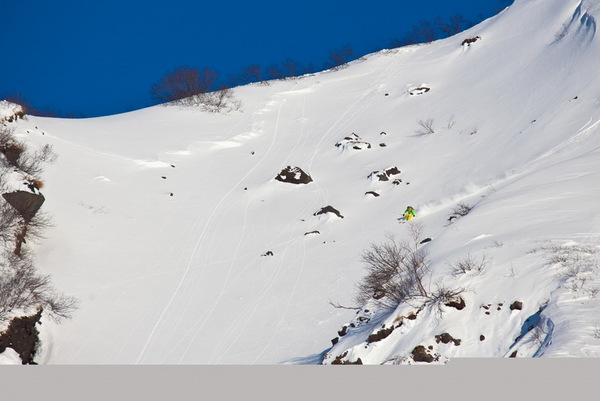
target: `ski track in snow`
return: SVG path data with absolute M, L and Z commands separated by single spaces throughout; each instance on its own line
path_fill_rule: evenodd
M 326 348 L 331 358 L 350 350 L 348 357 L 370 363 L 402 363 L 418 341 L 446 358 L 469 356 L 537 356 L 598 355 L 600 347 L 595 330 L 600 324 L 594 313 L 599 302 L 585 291 L 600 288 L 598 278 L 588 274 L 585 289 L 571 290 L 577 278 L 562 278 L 559 266 L 547 267 L 540 247 L 546 244 L 600 246 L 600 215 L 596 209 L 600 124 L 597 114 L 599 85 L 588 78 L 596 69 L 599 41 L 581 29 L 594 29 L 599 9 L 572 11 L 590 3 L 571 0 L 517 1 L 505 13 L 450 39 L 378 53 L 339 71 L 328 71 L 263 87 L 253 84 L 235 91 L 251 112 L 231 116 L 202 114 L 182 108 L 149 110 L 113 118 L 74 122 L 38 118 L 59 136 L 24 135 L 31 122 L 24 121 L 19 134 L 38 145 L 49 140 L 67 157 L 48 181 L 48 197 L 60 218 L 75 220 L 65 205 L 77 205 L 84 224 L 89 223 L 105 243 L 92 242 L 66 223 L 50 233 L 52 245 L 40 248 L 41 267 L 58 275 L 61 285 L 84 301 L 80 315 L 63 327 L 43 324 L 50 341 L 40 356 L 47 363 L 207 363 L 319 363 L 318 352 Z M 363 244 L 390 231 L 405 235 L 408 227 L 389 219 L 395 216 L 396 193 L 421 207 L 417 222 L 426 223 L 433 274 L 428 279 L 433 286 L 439 277 L 451 288 L 469 288 L 466 309 L 433 321 L 427 311 L 381 342 L 364 347 L 367 336 L 395 316 L 380 313 L 329 348 L 325 347 L 349 311 L 332 313 L 321 306 L 321 299 L 347 296 L 360 271 L 356 255 Z M 398 159 L 414 184 L 368 205 L 360 201 L 365 182 L 346 181 L 383 160 Z M 372 135 L 389 128 L 388 150 L 344 154 L 332 145 L 353 131 L 372 144 Z M 468 252 L 487 253 L 492 261 L 482 274 L 447 275 L 445 263 L 458 260 Z M 443 127 L 430 136 L 410 135 L 405 127 L 422 111 L 442 123 L 450 115 L 457 128 Z M 316 180 L 302 188 L 276 183 L 273 175 L 286 165 L 302 167 Z M 339 225 L 312 213 L 331 202 L 341 203 L 349 218 Z M 164 166 L 180 187 L 175 198 L 163 197 L 165 186 L 154 186 L 156 174 Z M 469 216 L 447 224 L 446 213 L 463 200 L 477 206 Z M 429 82 L 435 93 L 414 100 L 405 90 L 417 82 Z M 461 346 L 434 344 L 433 336 L 444 330 L 463 339 Z M 108 234 L 117 221 L 123 235 L 137 234 L 137 243 L 120 243 Z M 69 276 L 61 267 L 74 261 L 91 271 L 89 276 Z M 127 149 L 142 132 L 152 147 Z M 484 312 L 478 305 L 506 302 L 507 306 Z M 483 40 L 461 47 L 461 39 L 478 35 Z M 522 301 L 523 310 L 506 310 L 511 301 Z M 529 327 L 537 309 L 540 317 L 535 333 Z M 90 253 L 103 255 L 101 262 L 85 262 Z M 317 238 L 302 234 L 317 227 L 323 235 Z M 104 133 L 119 140 L 109 144 L 97 135 Z M 573 206 L 556 214 L 566 198 Z M 157 153 L 158 161 L 142 160 L 150 152 Z M 336 239 L 341 247 L 320 246 Z M 169 160 L 182 163 L 170 171 Z M 506 56 L 517 62 L 505 64 Z
M 278 110 L 273 137 L 269 148 L 267 151 L 259 161 L 230 191 L 225 197 L 229 197 L 234 190 L 237 189 L 258 166 L 264 160 L 269 156 L 277 140 L 278 128 L 281 111 L 283 107 L 283 102 Z M 196 329 L 192 338 L 189 342 L 187 347 L 179 359 L 179 363 L 182 363 L 182 361 L 200 332 L 203 328 L 215 309 L 224 292 L 224 286 L 216 299 L 208 309 L 206 316 L 196 322 L 201 322 L 197 329 Z M 228 279 L 232 267 L 235 262 L 235 254 L 234 257 L 234 261 L 230 265 L 230 269 L 227 276 Z M 219 205 L 218 205 L 213 212 L 213 216 L 216 211 Z M 242 233 L 245 231 L 245 220 L 244 222 L 244 226 Z M 206 224 L 205 230 L 210 225 Z M 209 222 L 212 220 L 212 214 Z M 197 323 L 193 325 L 197 327 Z M 214 231 L 213 233 L 213 239 L 214 237 Z
M 192 327 L 194 333 L 185 350 L 179 359 L 179 363 L 181 363 L 199 334 L 201 332 L 208 320 L 215 311 L 220 300 L 225 293 L 228 286 L 231 274 L 237 260 L 237 256 L 247 229 L 246 224 L 248 206 L 253 202 L 255 194 L 246 203 L 244 222 L 241 235 L 233 258 L 229 266 L 228 272 L 219 295 L 208 309 L 207 315 L 197 321 Z M 236 187 L 247 178 L 260 163 L 269 157 L 278 139 L 279 123 L 284 104 L 287 102 L 285 98 L 278 103 L 280 103 L 277 114 L 273 137 L 269 148 L 260 161 L 255 165 L 253 169 L 248 172 Z M 269 286 L 263 292 L 259 300 L 260 301 L 274 282 L 275 277 L 270 280 Z M 251 319 L 253 312 L 249 314 L 246 311 L 241 315 L 246 317 L 247 321 Z M 300 143 L 300 137 L 290 152 L 290 154 L 294 154 L 296 148 Z M 254 307 L 248 306 L 255 310 L 258 306 L 260 302 Z M 213 238 L 211 242 L 214 240 L 214 235 L 216 231 L 213 231 Z M 289 247 L 289 239 L 287 244 Z M 234 345 L 232 343 L 230 347 Z
M 188 258 L 187 264 L 174 292 L 163 309 L 148 337 L 135 363 L 136 364 L 140 363 L 156 331 L 169 308 L 178 294 L 181 287 L 187 277 L 198 250 L 207 233 L 209 227 L 217 212 L 226 199 L 228 199 L 231 195 L 247 178 L 267 156 L 270 152 L 276 139 L 276 135 L 274 135 L 270 148 L 263 157 L 259 160 L 257 164 L 244 175 L 221 199 L 213 209 L 208 218 L 198 238 L 195 242 L 191 253 Z M 195 229 L 200 220 L 197 214 L 192 228 Z M 202 270 L 202 265 L 200 268 L 200 273 Z M 188 195 L 191 191 L 191 188 L 188 192 Z M 196 186 L 200 185 L 198 182 Z

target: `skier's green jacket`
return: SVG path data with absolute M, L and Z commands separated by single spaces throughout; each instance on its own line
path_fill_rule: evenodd
M 415 217 L 415 212 L 413 207 L 409 206 L 408 206 L 405 211 L 403 215 L 403 217 L 406 219 L 404 220 L 409 220 Z

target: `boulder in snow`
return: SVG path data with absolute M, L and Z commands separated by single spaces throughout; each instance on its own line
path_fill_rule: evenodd
M 322 208 L 318 211 L 314 213 L 314 216 L 316 216 L 329 213 L 333 214 L 340 218 L 344 218 L 344 217 L 338 210 L 333 207 L 329 205 Z
M 42 195 L 20 190 L 18 191 L 2 194 L 2 196 L 24 219 L 28 221 L 32 219 L 45 201 L 45 199 Z
M 335 144 L 336 147 L 340 147 L 344 150 L 349 148 L 355 150 L 371 149 L 371 144 L 362 140 L 359 136 L 354 133 L 350 134 L 352 135 L 346 137 L 340 141 Z
M 281 170 L 281 172 L 274 178 L 279 181 L 284 182 L 295 184 L 307 184 L 313 181 L 312 177 L 300 168 L 288 166 Z

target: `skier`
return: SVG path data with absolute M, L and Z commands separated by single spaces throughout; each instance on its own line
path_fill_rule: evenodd
M 404 220 L 411 220 L 414 216 L 415 218 L 415 211 L 413 207 L 411 206 L 407 206 L 407 207 L 403 214 Z

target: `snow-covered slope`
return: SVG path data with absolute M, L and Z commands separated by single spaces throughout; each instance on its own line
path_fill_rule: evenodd
M 313 363 L 342 361 L 370 363 L 411 363 L 411 351 L 421 344 L 440 361 L 455 357 L 556 356 L 600 356 L 600 283 L 594 252 L 600 244 L 600 154 L 600 82 L 596 78 L 600 49 L 600 39 L 595 37 L 600 8 L 599 0 L 518 0 L 502 13 L 455 37 L 428 44 L 379 52 L 352 63 L 348 68 L 285 81 L 235 88 L 235 97 L 242 101 L 242 111 L 214 115 L 191 108 L 160 106 L 103 118 L 72 120 L 31 117 L 14 125 L 19 136 L 33 146 L 52 145 L 60 159 L 45 170 L 44 209 L 52 214 L 55 226 L 35 249 L 38 269 L 52 275 L 55 287 L 81 299 L 75 318 L 60 325 L 44 321 L 40 363 L 167 364 L 282 364 Z M 354 307 L 355 286 L 364 274 L 360 254 L 372 243 L 385 241 L 387 233 L 406 238 L 409 225 L 397 221 L 407 205 L 415 206 L 427 242 L 431 271 L 427 286 L 442 282 L 450 288 L 463 287 L 464 310 L 444 307 L 442 317 L 426 306 L 414 320 L 398 318 L 419 310 L 417 303 L 399 305 L 397 310 L 356 311 L 332 307 L 331 302 Z M 451 274 L 451 265 L 467 255 L 490 261 L 481 274 Z M 302 168 L 314 181 L 296 185 L 274 179 L 287 166 Z M 474 206 L 470 213 L 449 223 L 448 218 L 459 201 Z M 370 343 L 368 337 L 383 327 L 399 326 L 384 339 Z M 380 182 L 371 173 L 394 167 L 402 172 Z M 461 340 L 459 345 L 435 341 L 443 332 Z M 315 213 L 325 206 L 333 206 L 342 216 Z M 331 341 L 344 325 L 349 328 L 333 347 Z M 420 133 L 429 119 L 434 133 Z M 561 251 L 580 261 L 556 257 Z M 509 308 L 516 300 L 522 303 L 521 309 Z

